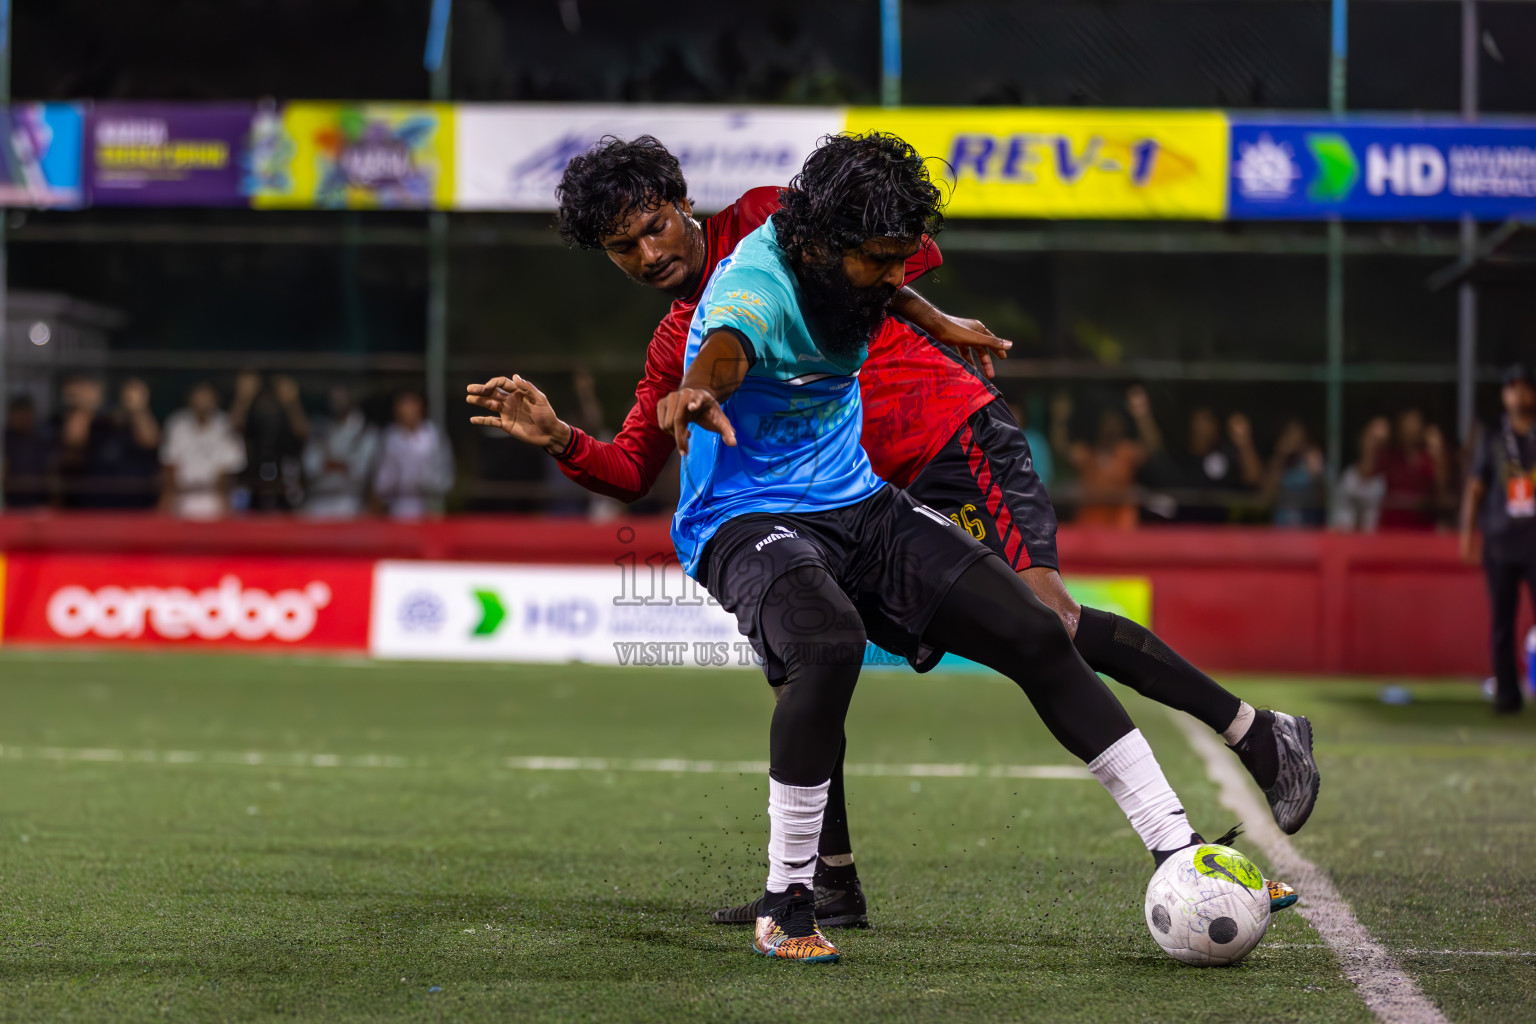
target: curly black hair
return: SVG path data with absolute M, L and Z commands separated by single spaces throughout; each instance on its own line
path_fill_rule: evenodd
M 602 249 L 602 237 L 612 234 L 637 211 L 650 211 L 666 204 L 677 204 L 687 199 L 687 186 L 677 158 L 657 139 L 647 134 L 628 141 L 614 136 L 604 136 L 587 153 L 574 157 L 568 164 L 555 191 L 558 204 L 557 222 L 560 235 L 567 243 L 585 249 Z
M 873 131 L 865 133 L 844 133 L 824 137 L 787 188 L 780 193 L 781 208 L 773 215 L 780 245 L 794 262 L 802 262 L 810 248 L 829 250 L 826 256 L 853 248 L 874 237 L 912 239 L 935 234 L 942 228 L 945 197 L 931 178 L 925 161 L 909 143 L 892 133 Z

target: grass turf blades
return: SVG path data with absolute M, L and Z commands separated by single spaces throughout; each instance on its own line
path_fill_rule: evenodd
M 336 765 L 149 764 L 0 757 L 0 1020 L 215 1019 L 782 1020 L 791 990 L 796 1016 L 830 1020 L 1369 1020 L 1329 953 L 1294 912 L 1279 916 L 1264 943 L 1238 968 L 1194 971 L 1168 959 L 1152 945 L 1139 911 L 1151 864 L 1108 796 L 1081 779 L 850 777 L 850 814 L 874 929 L 832 933 L 843 961 L 802 971 L 752 954 L 746 932 L 708 924 L 707 910 L 762 889 L 765 781 L 757 775 L 507 769 L 507 756 L 762 760 L 771 695 L 755 672 L 521 666 L 408 665 L 186 656 L 63 657 L 0 655 L 0 743 L 25 748 L 337 754 Z M 1332 871 L 1362 920 L 1455 1020 L 1531 1020 L 1530 957 L 1437 952 L 1521 950 L 1533 931 L 1531 798 L 1536 736 L 1523 720 L 1492 721 L 1470 687 L 1424 687 L 1406 709 L 1377 704 L 1371 685 L 1243 686 L 1248 699 L 1313 716 L 1327 785 L 1317 816 L 1297 838 L 1305 854 Z M 1071 764 L 1011 684 L 991 677 L 867 674 L 849 719 L 852 763 Z M 1218 831 L 1229 823 L 1199 765 L 1165 713 L 1120 690 L 1197 822 Z

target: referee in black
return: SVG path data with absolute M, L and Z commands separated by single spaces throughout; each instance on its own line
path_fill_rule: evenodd
M 1474 562 L 1474 529 L 1480 525 L 1484 535 L 1483 567 L 1486 575 L 1492 613 L 1491 644 L 1497 684 L 1495 710 L 1506 714 L 1519 711 L 1523 702 L 1517 667 L 1515 625 L 1522 579 L 1536 601 L 1536 380 L 1527 364 L 1514 364 L 1502 374 L 1502 403 L 1504 412 L 1497 425 L 1483 431 L 1465 487 L 1460 513 L 1460 543 L 1463 560 Z

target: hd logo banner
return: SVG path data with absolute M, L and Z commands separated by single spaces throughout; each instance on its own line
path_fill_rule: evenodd
M 1466 212 L 1484 221 L 1536 215 L 1536 123 L 1464 123 L 1449 121 L 1330 120 L 1316 117 L 1307 119 L 1233 120 L 1229 217 L 1233 219 L 1320 219 L 1336 215 L 1348 220 L 1457 220 Z
M 954 188 L 947 214 L 954 217 L 1028 218 L 1221 219 L 1226 209 L 1227 118 L 1219 111 L 1081 110 L 1015 108 L 853 108 L 848 113 L 847 128 L 857 131 L 876 129 L 897 133 L 928 157 L 937 158 L 936 169 Z

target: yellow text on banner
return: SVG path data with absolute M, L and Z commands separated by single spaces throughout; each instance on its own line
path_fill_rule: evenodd
M 1224 217 L 1227 197 L 1229 133 L 1226 116 L 1218 111 L 1184 111 L 1018 108 L 850 108 L 847 123 L 850 131 L 885 130 L 905 138 L 924 156 L 943 160 L 941 175 L 954 189 L 946 213 L 953 217 L 1171 219 L 1215 220 Z
M 452 205 L 454 182 L 454 113 L 452 104 L 344 103 L 296 102 L 286 105 L 279 116 L 258 116 L 253 137 L 254 205 L 259 208 L 290 207 L 348 208 L 447 208 Z

